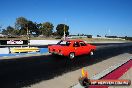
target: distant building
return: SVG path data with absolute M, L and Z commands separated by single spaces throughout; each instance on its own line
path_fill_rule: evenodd
M 0 37 L 6 37 L 8 35 L 4 35 L 0 33 Z
M 104 36 L 107 38 L 119 38 L 116 36 Z

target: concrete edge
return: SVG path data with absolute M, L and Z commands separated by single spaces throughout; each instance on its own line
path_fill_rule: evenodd
M 113 65 L 101 72 L 89 78 L 92 79 L 99 79 L 103 77 L 108 74 L 114 70 L 118 68 L 129 61 L 130 60 L 132 60 L 132 57 L 129 57 L 127 60 L 123 60 L 123 61 L 117 64 Z M 69 87 L 70 88 L 85 88 L 79 84 L 81 83 L 78 83 L 74 85 Z

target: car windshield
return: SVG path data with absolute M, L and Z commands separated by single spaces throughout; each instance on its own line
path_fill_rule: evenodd
M 61 40 L 61 41 L 57 43 L 57 45 L 68 46 L 72 43 L 69 41 L 65 41 Z

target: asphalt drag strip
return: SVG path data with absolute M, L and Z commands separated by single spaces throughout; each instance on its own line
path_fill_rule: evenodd
M 122 46 L 112 47 L 108 48 L 108 47 L 98 49 L 95 53 L 95 56 L 91 58 L 87 55 L 77 57 L 76 60 L 72 61 L 65 57 L 56 57 L 49 55 L 40 56 L 28 57 L 18 59 L 8 60 L 1 60 L 0 63 L 0 88 L 14 88 L 27 87 L 31 87 L 29 86 L 42 82 L 40 81 L 45 81 L 53 79 L 59 76 L 63 76 L 65 74 L 70 72 L 75 71 L 83 67 L 85 67 L 96 64 L 114 56 L 116 56 L 120 54 L 127 53 L 132 53 L 132 45 L 128 45 L 130 46 Z M 41 87 L 44 88 L 46 87 Z

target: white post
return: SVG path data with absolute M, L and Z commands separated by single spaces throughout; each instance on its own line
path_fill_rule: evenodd
M 28 27 L 27 28 L 27 35 L 28 43 L 28 47 L 30 47 L 30 37 Z
M 64 26 L 64 40 L 66 40 L 65 31 L 65 23 Z

